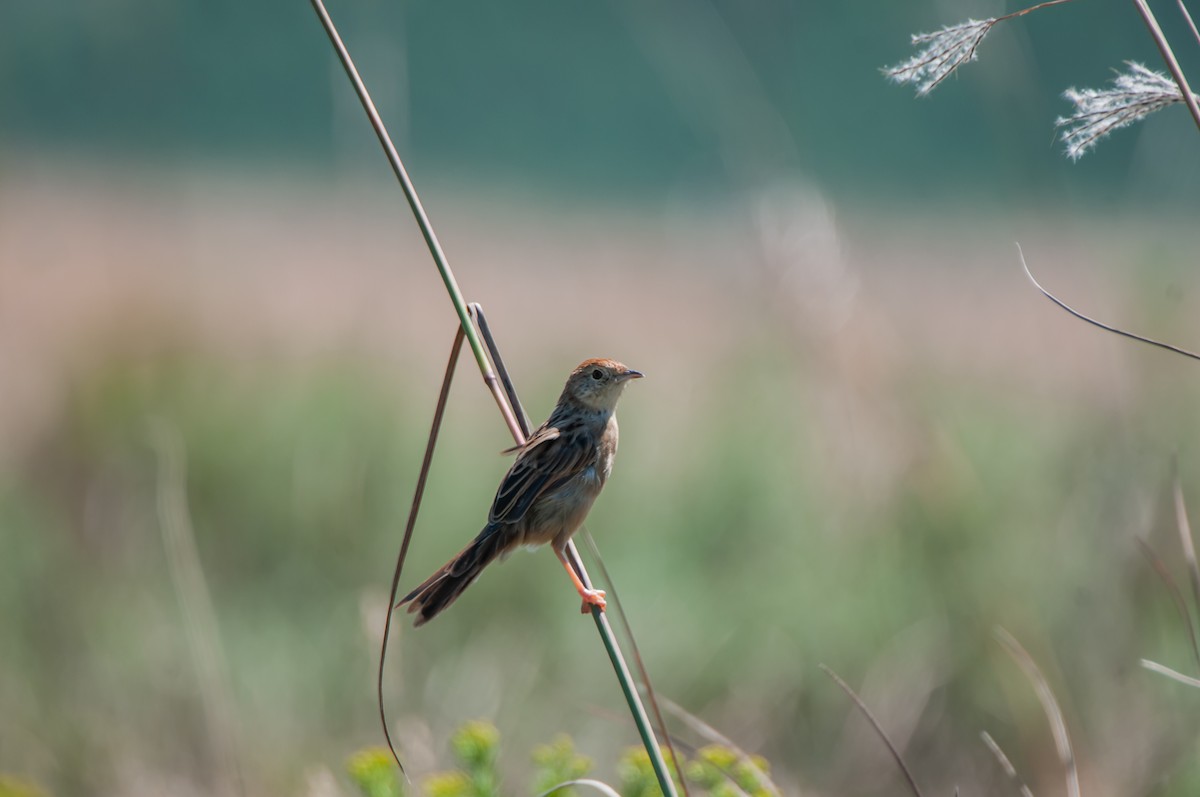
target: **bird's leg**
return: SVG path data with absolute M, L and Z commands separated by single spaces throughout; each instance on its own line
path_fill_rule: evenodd
M 583 601 L 581 608 L 581 613 L 589 613 L 592 606 L 596 606 L 603 612 L 606 606 L 605 594 L 604 590 L 589 589 L 583 583 L 567 558 L 564 551 L 555 546 L 555 552 L 570 577 Z

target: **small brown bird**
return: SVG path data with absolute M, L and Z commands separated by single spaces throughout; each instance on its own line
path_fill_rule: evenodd
M 573 370 L 550 417 L 524 443 L 505 452 L 517 452 L 517 458 L 501 482 L 491 507 L 487 524 L 468 546 L 397 604 L 410 604 L 407 612 L 419 614 L 414 625 L 422 626 L 454 602 L 492 560 L 504 557 L 518 547 L 551 544 L 583 600 L 582 612 L 593 606 L 605 609 L 605 592 L 586 588 L 565 557 L 565 546 L 582 523 L 609 476 L 619 441 L 615 408 L 627 382 L 644 375 L 610 359 L 588 359 Z

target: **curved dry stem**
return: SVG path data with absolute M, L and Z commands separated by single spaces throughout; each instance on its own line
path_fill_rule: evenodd
M 1033 275 L 1023 255 L 1019 242 L 1017 247 L 1020 260 L 1026 275 L 1031 282 L 1043 295 L 1068 313 L 1096 327 L 1115 334 L 1173 352 L 1194 360 L 1200 360 L 1200 354 L 1160 341 L 1132 333 L 1104 323 L 1086 315 L 1068 305 L 1044 288 Z
M 585 786 L 596 789 L 607 797 L 622 797 L 617 791 L 607 784 L 601 781 L 593 779 L 582 778 L 563 782 L 556 785 L 538 795 L 538 797 L 548 797 L 553 794 L 562 789 L 574 786 Z
M 916 797 L 924 797 L 914 777 L 901 754 L 868 707 L 847 683 L 826 665 L 819 664 L 820 669 L 826 673 L 852 700 L 867 719 L 886 746 L 902 772 L 910 788 Z
M 383 696 L 384 669 L 388 642 L 398 594 L 398 587 L 415 527 L 445 410 L 453 377 L 464 338 L 462 327 L 458 326 L 445 371 L 424 455 L 418 477 L 392 579 L 381 645 L 377 678 L 377 699 L 379 714 L 387 745 L 402 773 L 407 775 L 392 741 L 386 717 Z
M 1059 759 L 1066 771 L 1067 790 L 1069 797 L 1080 797 L 1081 793 L 1076 762 L 1064 716 L 1049 684 L 1031 656 L 1010 633 L 998 625 L 994 630 L 994 635 L 1020 668 L 1032 685 L 1050 725 Z

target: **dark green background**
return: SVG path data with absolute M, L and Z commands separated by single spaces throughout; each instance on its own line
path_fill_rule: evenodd
M 1122 131 L 1078 165 L 1064 159 L 1052 122 L 1069 107 L 1059 94 L 1069 86 L 1101 86 L 1127 58 L 1163 67 L 1131 3 L 1097 0 L 1053 8 L 999 26 L 982 45 L 980 58 L 925 99 L 916 100 L 910 88 L 889 85 L 878 69 L 910 56 L 909 34 L 1003 11 L 998 4 L 966 3 L 949 12 L 933 3 L 873 2 L 820 3 L 779 0 L 689 2 L 331 2 L 331 9 L 417 174 L 517 182 L 536 190 L 633 200 L 723 192 L 752 180 L 805 175 L 843 199 L 924 201 L 961 194 L 1016 200 L 1142 201 L 1193 197 L 1191 177 L 1200 172 L 1190 121 L 1181 107 L 1165 112 L 1151 150 L 1166 166 L 1132 168 L 1140 131 Z M 378 168 L 378 154 L 307 2 L 94 1 L 9 3 L 0 30 L 0 141 L 27 147 L 65 147 L 145 158 L 213 158 L 235 164 L 269 161 L 317 172 L 351 162 L 365 170 Z M 755 166 L 749 175 L 730 169 L 713 126 L 690 110 L 698 103 L 719 119 L 734 121 L 743 110 L 736 94 L 719 86 L 739 49 L 795 149 L 750 151 Z M 1198 60 L 1172 4 L 1161 3 L 1160 15 L 1186 66 Z M 709 47 L 713 19 L 733 50 Z

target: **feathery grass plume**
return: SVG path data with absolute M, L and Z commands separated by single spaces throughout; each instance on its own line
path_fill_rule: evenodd
M 1056 119 L 1056 126 L 1063 129 L 1062 138 L 1070 158 L 1076 161 L 1101 139 L 1116 130 L 1130 125 L 1161 109 L 1173 104 L 1183 102 L 1183 95 L 1177 84 L 1168 76 L 1152 70 L 1137 62 L 1127 61 L 1128 72 L 1120 73 L 1113 79 L 1111 89 L 1068 89 L 1063 96 L 1075 106 L 1074 114 Z
M 910 60 L 882 70 L 890 80 L 899 84 L 915 84 L 917 96 L 927 95 L 961 65 L 976 60 L 976 51 L 983 38 L 1001 18 L 990 18 L 982 20 L 969 19 L 965 22 L 945 27 L 938 31 L 912 35 L 913 46 L 923 47 Z
M 927 95 L 961 65 L 976 60 L 976 50 L 983 39 L 997 23 L 1017 18 L 1042 9 L 1067 3 L 1073 0 L 1045 0 L 1035 5 L 996 17 L 982 20 L 969 19 L 965 22 L 945 27 L 938 31 L 912 35 L 913 46 L 924 46 L 919 52 L 907 61 L 882 70 L 893 82 L 916 84 L 918 97 Z

